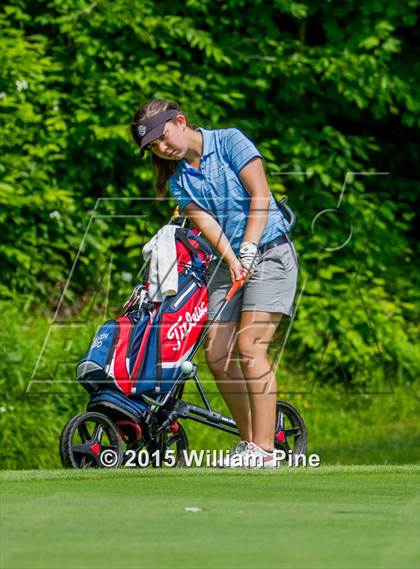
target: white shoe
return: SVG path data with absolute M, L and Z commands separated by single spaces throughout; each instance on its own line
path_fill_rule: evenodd
M 240 454 L 248 450 L 249 447 L 252 443 L 249 442 L 244 440 L 240 440 L 231 451 L 230 454 Z
M 248 451 L 250 445 L 253 444 L 241 439 L 229 453 L 222 461 L 219 461 L 214 465 L 223 468 L 240 468 L 245 466 L 243 459 L 243 457 Z
M 274 468 L 279 466 L 275 458 L 274 450 L 271 452 L 266 451 L 254 443 L 249 443 L 248 447 L 245 453 L 242 454 L 245 466 L 249 468 Z

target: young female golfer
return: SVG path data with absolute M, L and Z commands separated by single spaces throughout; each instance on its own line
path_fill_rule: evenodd
M 186 116 L 175 102 L 156 99 L 141 106 L 136 113 L 131 126 L 132 135 L 141 150 L 150 149 L 157 175 L 156 186 L 159 194 L 163 195 L 168 181 L 170 191 L 183 212 L 203 234 L 223 259 L 212 263 L 209 287 L 209 320 L 214 317 L 232 283 L 243 276 L 247 279 L 244 286 L 228 305 L 218 321 L 210 329 L 206 350 L 207 363 L 238 426 L 242 439 L 233 452 L 235 459 L 231 464 L 250 463 L 267 466 L 274 466 L 273 450 L 276 408 L 276 380 L 267 353 L 269 344 L 283 314 L 291 316 L 296 285 L 297 269 L 294 252 L 285 236 L 289 227 L 269 190 L 260 154 L 255 145 L 238 130 L 232 128 L 216 130 L 194 129 L 189 126 Z

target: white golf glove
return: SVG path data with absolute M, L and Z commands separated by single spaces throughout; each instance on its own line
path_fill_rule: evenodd
M 257 244 L 253 242 L 242 242 L 240 246 L 239 260 L 240 260 L 242 266 L 248 271 L 253 271 L 258 263 L 260 259 L 260 255 Z

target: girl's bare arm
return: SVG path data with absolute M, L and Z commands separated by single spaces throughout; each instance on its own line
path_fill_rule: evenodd
M 238 175 L 250 196 L 250 205 L 248 221 L 243 241 L 259 243 L 267 223 L 270 200 L 270 191 L 264 170 L 261 158 L 256 158 L 243 167 Z
M 233 281 L 239 278 L 243 275 L 243 270 L 240 263 L 232 249 L 228 240 L 218 222 L 208 213 L 194 203 L 189 203 L 184 209 L 184 213 L 203 234 L 212 246 L 221 256 L 229 266 L 231 276 Z

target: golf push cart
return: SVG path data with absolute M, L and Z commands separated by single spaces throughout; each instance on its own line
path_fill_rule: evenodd
M 208 294 L 207 289 L 208 265 L 214 258 L 212 251 L 195 230 L 190 228 L 183 217 L 171 221 L 175 224 L 176 260 L 179 282 L 177 295 L 164 297 L 161 302 L 151 302 L 149 294 L 149 270 L 146 271 L 143 283 L 137 286 L 124 307 L 124 315 L 103 325 L 96 335 L 87 354 L 78 365 L 77 378 L 90 395 L 86 410 L 69 420 L 62 432 L 60 440 L 60 455 L 63 466 L 69 468 L 115 467 L 126 466 L 185 466 L 189 448 L 188 438 L 182 423 L 186 421 L 194 421 L 239 437 L 239 432 L 233 419 L 213 409 L 198 376 L 197 365 L 193 363 L 194 357 L 206 338 L 209 329 L 245 281 L 239 280 L 233 284 L 217 314 L 210 323 L 206 323 Z M 305 424 L 299 412 L 286 401 L 277 400 L 274 446 L 290 457 L 305 454 L 307 439 Z M 199 405 L 189 402 L 184 394 L 187 382 L 194 384 L 200 400 Z M 292 212 L 287 208 L 286 213 L 292 217 Z

